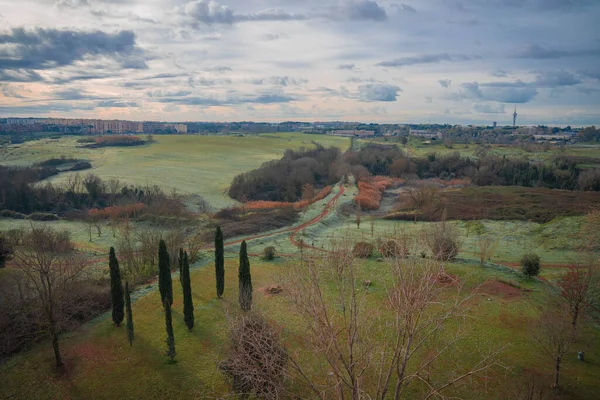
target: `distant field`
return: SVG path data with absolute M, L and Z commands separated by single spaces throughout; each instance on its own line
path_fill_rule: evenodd
M 557 145 L 552 145 L 548 151 L 543 151 L 540 145 L 534 146 L 532 150 L 528 151 L 520 147 L 516 147 L 511 145 L 490 145 L 492 152 L 498 155 L 510 157 L 525 157 L 533 161 L 545 161 L 556 155 L 566 155 L 582 159 L 584 161 L 578 166 L 582 168 L 591 167 L 600 167 L 600 145 L 588 144 L 565 145 L 562 150 Z M 387 144 L 397 144 L 400 148 L 404 148 L 410 156 L 424 156 L 430 153 L 436 153 L 443 155 L 457 152 L 464 157 L 475 157 L 475 150 L 480 146 L 475 144 L 453 143 L 452 148 L 447 148 L 444 144 L 444 140 L 429 141 L 412 137 L 405 147 L 394 138 L 370 140 L 360 140 L 359 143 L 366 143 L 373 142 Z
M 156 184 L 169 191 L 175 189 L 181 193 L 189 193 L 200 194 L 215 206 L 220 208 L 236 202 L 223 194 L 235 175 L 258 167 L 264 162 L 281 158 L 286 149 L 297 149 L 301 147 L 312 147 L 311 141 L 315 141 L 325 146 L 336 146 L 346 151 L 350 143 L 349 139 L 323 135 L 308 135 L 297 133 L 278 133 L 276 134 L 250 135 L 243 137 L 225 136 L 169 135 L 154 135 L 155 144 L 135 147 L 115 147 L 96 149 L 82 149 L 76 141 L 79 137 L 64 137 L 56 140 L 44 139 L 6 147 L 0 150 L 0 165 L 27 165 L 52 158 L 63 156 L 88 160 L 92 163 L 93 169 L 82 173 L 92 172 L 104 179 L 116 178 L 128 183 L 137 185 Z M 51 178 L 54 183 L 66 180 L 68 173 Z

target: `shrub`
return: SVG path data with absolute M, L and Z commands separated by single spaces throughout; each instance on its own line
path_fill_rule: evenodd
M 356 243 L 353 249 L 352 253 L 354 257 L 363 258 L 368 258 L 371 256 L 375 246 L 373 244 L 365 242 L 358 242 L 360 243 Z
M 289 357 L 287 352 L 281 341 L 279 330 L 258 314 L 248 314 L 239 317 L 232 322 L 230 338 L 231 343 L 227 354 L 229 358 L 219 363 L 219 369 L 230 378 L 234 391 L 244 395 L 254 394 L 256 398 L 271 399 L 283 398 L 286 392 L 285 385 L 286 368 Z
M 381 245 L 379 249 L 382 257 L 397 257 L 406 258 L 409 253 L 405 240 L 399 239 L 394 240 L 388 240 Z
M 59 220 L 59 218 L 56 214 L 39 212 L 34 212 L 36 213 L 29 214 L 26 218 L 26 219 L 36 221 L 54 221 Z
M 271 261 L 275 259 L 276 255 L 276 251 L 275 247 L 271 246 L 267 246 L 269 247 L 264 248 L 263 253 L 263 258 L 266 260 Z
M 540 260 L 539 256 L 533 253 L 526 253 L 521 260 L 522 273 L 528 277 L 538 276 L 540 269 Z
M 21 213 L 10 210 L 5 209 L 0 211 L 0 217 L 3 218 L 23 219 L 27 218 L 26 217 L 26 215 Z
M 426 243 L 434 259 L 444 261 L 449 261 L 454 259 L 458 255 L 460 248 L 459 232 L 444 221 L 428 228 L 425 232 Z

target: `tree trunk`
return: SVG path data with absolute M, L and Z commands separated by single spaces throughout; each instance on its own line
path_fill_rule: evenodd
M 64 365 L 62 361 L 62 358 L 59 349 L 59 343 L 58 336 L 56 333 L 52 332 L 51 334 L 52 344 L 54 352 L 56 363 L 57 370 L 63 367 Z
M 559 357 L 556 358 L 555 371 L 555 378 L 553 386 L 555 388 L 557 388 L 559 384 L 559 380 L 560 368 L 561 358 Z

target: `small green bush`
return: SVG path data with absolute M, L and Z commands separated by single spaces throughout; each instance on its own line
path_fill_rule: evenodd
M 57 215 L 49 213 L 36 212 L 36 213 L 29 214 L 26 218 L 26 219 L 36 221 L 55 221 L 60 219 Z
M 267 246 L 269 247 L 264 248 L 263 253 L 263 259 L 266 260 L 271 261 L 275 259 L 276 255 L 276 251 L 275 247 L 271 246 Z
M 5 209 L 0 211 L 0 217 L 3 218 L 23 219 L 25 219 L 26 216 L 24 214 L 10 210 Z
M 527 253 L 522 257 L 521 262 L 522 270 L 523 274 L 529 277 L 538 276 L 540 269 L 540 260 L 539 256 L 533 253 Z

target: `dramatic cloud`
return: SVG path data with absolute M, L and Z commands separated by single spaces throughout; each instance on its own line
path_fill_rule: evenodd
M 459 61 L 464 61 L 476 59 L 479 57 L 462 54 L 455 54 L 441 53 L 439 54 L 423 55 L 419 56 L 398 58 L 393 60 L 380 62 L 375 66 L 386 67 L 401 67 L 422 64 L 438 63 L 444 61 L 450 62 Z
M 513 103 L 519 103 L 519 123 L 536 125 L 563 122 L 576 126 L 594 120 L 600 126 L 600 37 L 597 32 L 600 0 L 309 0 L 303 1 L 281 0 L 155 0 L 0 0 L 0 117 L 40 115 L 86 118 L 100 117 L 137 120 L 264 120 L 334 120 L 390 122 L 490 123 L 492 113 L 500 123 L 509 123 Z
M 301 85 L 308 83 L 308 80 L 301 78 L 294 78 L 287 76 L 274 76 L 272 77 L 252 79 L 251 83 L 255 85 L 263 85 L 267 84 L 274 85 L 278 86 Z
M 351 1 L 346 1 L 341 10 L 342 14 L 351 20 L 360 21 L 360 20 L 383 21 L 387 19 L 387 14 L 384 8 L 381 7 L 376 1 L 364 0 L 349 0 Z
M 397 100 L 398 92 L 403 90 L 399 87 L 394 85 L 384 84 L 367 84 L 359 86 L 358 90 L 359 92 L 358 96 L 361 101 L 373 101 L 392 102 Z
M 103 108 L 134 108 L 139 106 L 136 102 L 127 102 L 112 100 L 104 100 L 106 101 L 101 101 L 96 104 L 96 107 Z
M 113 34 L 97 31 L 90 32 L 37 28 L 33 30 L 27 30 L 23 28 L 13 28 L 10 33 L 0 34 L 0 71 L 7 70 L 41 70 L 70 65 L 82 60 L 89 56 L 101 56 L 108 57 L 120 63 L 121 67 L 126 68 L 140 69 L 147 68 L 143 51 L 136 46 L 135 35 L 132 31 L 123 31 Z
M 579 56 L 587 56 L 600 57 L 600 47 L 592 49 L 566 50 L 554 49 L 541 46 L 536 44 L 533 44 L 519 50 L 512 56 L 513 58 L 532 59 L 538 59 L 542 60 L 551 59 L 556 59 Z

